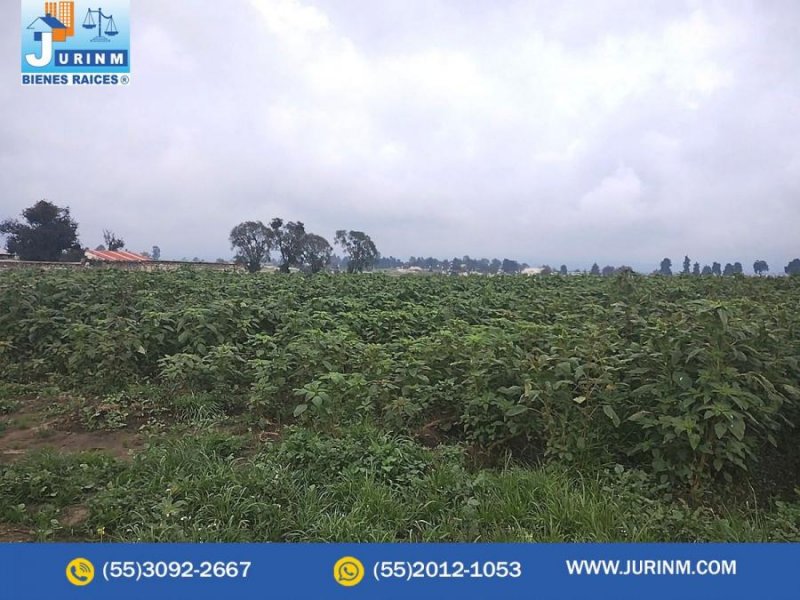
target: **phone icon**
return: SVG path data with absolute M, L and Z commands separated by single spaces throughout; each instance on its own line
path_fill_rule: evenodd
M 88 559 L 82 558 L 75 558 L 67 565 L 66 572 L 66 576 L 69 582 L 76 586 L 84 586 L 89 584 L 94 578 L 95 572 L 93 564 Z
M 78 568 L 76 565 L 72 565 L 70 568 L 71 573 L 74 578 L 83 583 L 88 583 L 89 576 L 88 574 L 82 575 L 78 573 Z

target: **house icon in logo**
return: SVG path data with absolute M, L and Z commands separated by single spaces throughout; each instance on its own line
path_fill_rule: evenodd
M 45 2 L 44 6 L 45 16 L 39 17 L 26 28 L 34 32 L 34 40 L 41 42 L 43 33 L 48 33 L 52 34 L 52 42 L 66 42 L 68 37 L 74 36 L 74 1 L 61 1 L 59 2 Z
M 57 19 L 48 14 L 45 16 L 39 17 L 26 29 L 34 31 L 34 41 L 42 41 L 42 33 L 51 33 L 53 41 L 65 41 L 67 27 Z

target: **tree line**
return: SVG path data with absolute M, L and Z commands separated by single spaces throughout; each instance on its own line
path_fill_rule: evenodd
M 361 231 L 337 230 L 333 241 L 343 252 L 343 258 L 335 255 L 331 244 L 322 236 L 306 231 L 303 222 L 274 218 L 266 225 L 260 221 L 246 221 L 234 227 L 229 234 L 230 245 L 236 252 L 234 260 L 243 265 L 251 272 L 256 272 L 275 258 L 281 272 L 288 272 L 294 268 L 316 273 L 328 268 L 359 272 L 375 268 L 418 268 L 430 272 L 445 273 L 518 274 L 530 266 L 511 259 L 458 257 L 443 259 L 410 256 L 408 261 L 381 256 L 370 236 Z M 78 237 L 78 223 L 72 218 L 69 207 L 62 208 L 44 199 L 22 211 L 22 220 L 8 219 L 0 222 L 0 234 L 6 236 L 6 248 L 9 253 L 25 261 L 78 262 L 85 256 Z M 680 276 L 732 276 L 744 274 L 742 262 L 726 263 L 724 267 L 718 262 L 702 266 L 685 255 Z M 97 249 L 119 250 L 125 247 L 125 241 L 107 228 L 103 233 L 103 243 Z M 588 273 L 599 276 L 610 276 L 622 271 L 633 271 L 630 267 L 600 266 L 595 262 Z M 760 259 L 753 262 L 753 271 L 760 276 L 768 274 L 771 269 L 765 260 Z M 673 275 L 671 258 L 664 258 L 655 274 L 666 276 Z M 787 275 L 800 275 L 800 258 L 794 258 L 783 269 Z M 555 273 L 566 275 L 570 272 L 565 264 L 556 269 L 544 264 L 540 271 L 544 275 Z M 152 251 L 141 253 L 156 261 L 161 259 L 161 248 L 153 245 Z
M 236 252 L 235 260 L 246 267 L 251 273 L 260 271 L 262 266 L 272 260 L 271 252 L 275 252 L 279 260 L 279 270 L 287 274 L 292 267 L 318 273 L 329 266 L 333 257 L 333 248 L 325 238 L 317 234 L 307 232 L 302 221 L 286 222 L 281 218 L 274 218 L 266 225 L 260 221 L 249 221 L 241 223 L 232 229 L 229 238 L 232 247 Z M 374 243 L 368 235 L 360 231 L 337 230 L 333 241 L 344 251 L 347 259 L 345 263 L 348 272 L 362 272 L 371 268 L 379 257 L 379 253 Z
M 267 227 L 259 221 L 248 221 L 233 228 L 229 237 L 232 248 L 237 251 L 235 260 L 252 272 L 260 270 L 263 265 L 271 260 L 271 251 L 277 255 L 281 272 L 289 272 L 290 268 L 295 267 L 317 273 L 334 262 L 337 268 L 345 268 L 350 272 L 361 272 L 371 268 L 380 255 L 373 241 L 365 232 L 340 230 L 335 233 L 335 243 L 346 253 L 344 258 L 334 257 L 332 247 L 324 237 L 306 231 L 303 222 L 285 222 L 280 218 L 274 218 Z M 69 207 L 60 207 L 46 200 L 42 200 L 22 211 L 22 220 L 8 218 L 0 223 L 0 233 L 6 237 L 6 250 L 23 261 L 59 262 L 80 262 L 84 257 L 84 251 L 78 236 L 78 223 L 71 215 Z M 95 249 L 115 251 L 125 248 L 125 241 L 111 230 L 103 229 L 103 242 Z M 147 257 L 157 261 L 161 259 L 161 248 L 154 245 L 151 252 L 141 252 Z
M 500 273 L 511 274 L 519 273 L 531 265 L 506 258 L 502 259 L 474 258 L 467 255 L 460 258 L 456 257 L 449 259 L 439 259 L 432 257 L 419 257 L 411 256 L 407 261 L 392 256 L 379 258 L 376 263 L 376 267 L 383 269 L 400 269 L 417 268 L 428 272 L 457 274 L 464 273 L 496 274 Z
M 701 267 L 699 262 L 693 262 L 687 254 L 682 262 L 682 269 L 679 274 L 686 276 L 726 276 L 743 275 L 744 269 L 741 262 L 727 263 L 723 267 L 720 262 L 714 262 L 710 265 L 705 265 Z M 753 272 L 759 276 L 767 275 L 771 269 L 768 264 L 763 258 L 753 262 Z M 655 274 L 669 276 L 673 275 L 671 258 L 664 258 Z M 789 262 L 783 271 L 788 275 L 800 275 L 800 259 L 795 258 Z

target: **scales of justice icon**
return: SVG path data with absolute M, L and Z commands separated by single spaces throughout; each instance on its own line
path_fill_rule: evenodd
M 94 29 L 96 26 L 98 30 L 98 35 L 90 40 L 93 42 L 110 42 L 109 36 L 117 36 L 118 30 L 114 21 L 113 15 L 105 15 L 101 7 L 95 10 L 89 8 L 83 24 L 84 29 Z M 106 27 L 104 33 L 103 26 L 103 19 L 106 19 Z M 94 17 L 95 13 L 97 16 L 97 23 Z

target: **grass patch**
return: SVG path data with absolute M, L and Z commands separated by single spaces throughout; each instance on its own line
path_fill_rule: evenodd
M 638 471 L 606 471 L 587 476 L 568 466 L 526 467 L 510 463 L 498 469 L 470 471 L 460 446 L 425 448 L 408 439 L 360 425 L 331 435 L 291 427 L 281 439 L 252 453 L 249 437 L 208 433 L 172 440 L 147 448 L 128 464 L 97 453 L 62 455 L 41 451 L 14 465 L 0 467 L 0 520 L 32 527 L 38 539 L 197 542 L 302 541 L 379 542 L 406 541 L 512 541 L 516 542 L 619 541 L 800 541 L 800 498 L 763 507 L 741 506 L 724 510 L 690 506 L 681 500 L 662 498 L 648 475 Z M 75 529 L 64 528 L 64 510 L 73 505 L 86 505 L 89 516 Z

